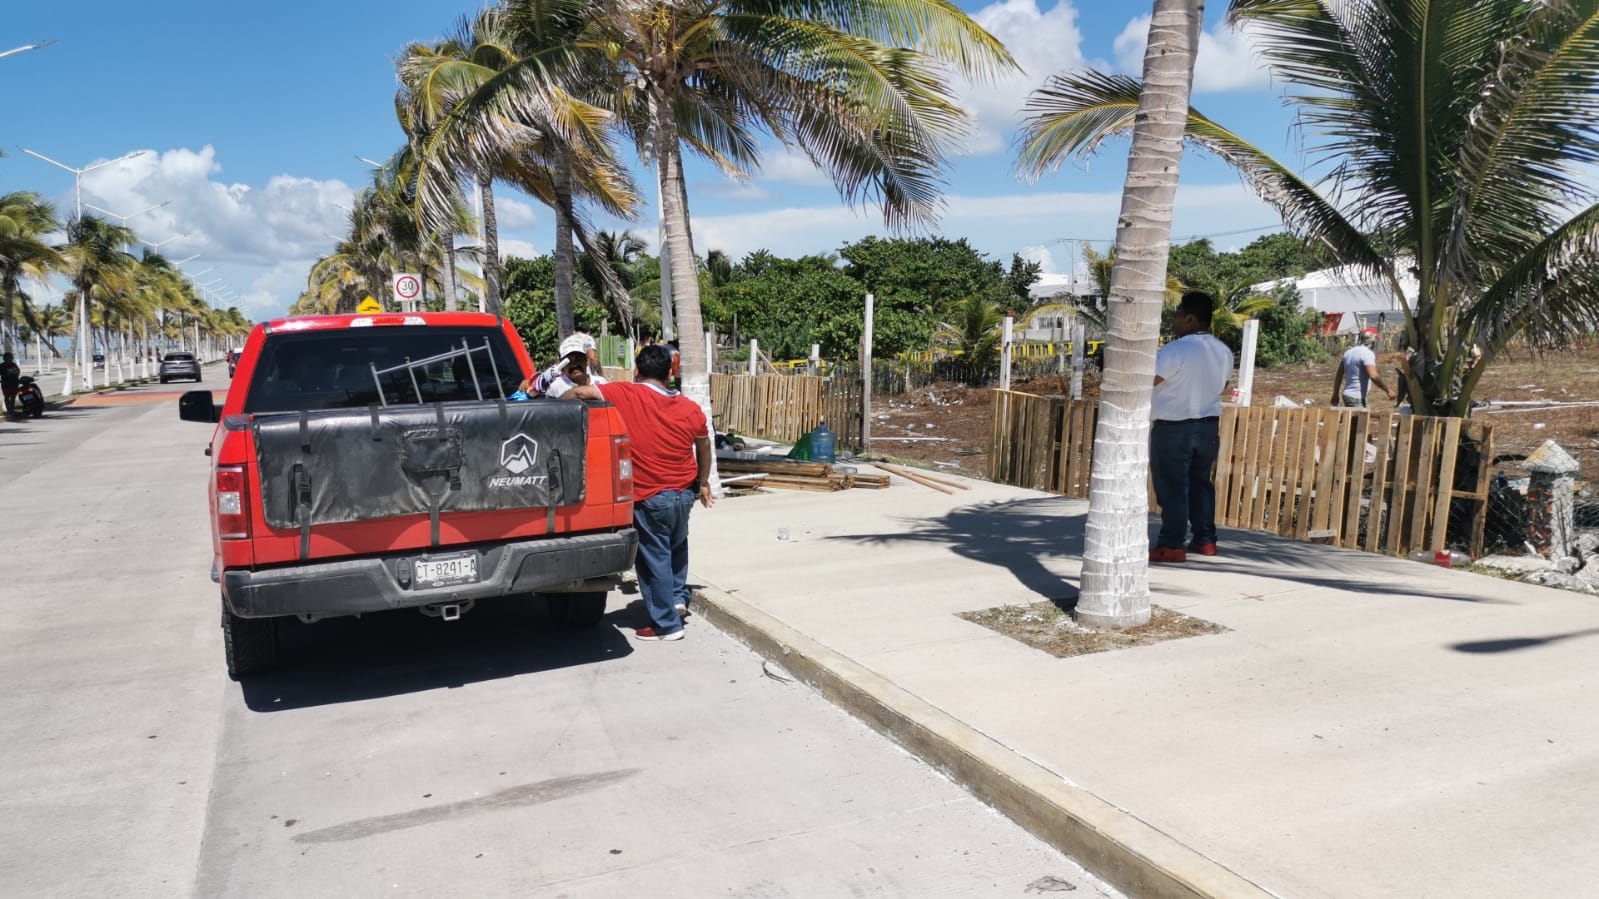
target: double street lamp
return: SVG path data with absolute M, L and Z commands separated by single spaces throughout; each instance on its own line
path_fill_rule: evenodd
M 57 42 L 53 39 L 37 43 L 24 45 L 5 51 L 0 51 L 0 59 L 12 55 L 26 51 L 44 48 Z
M 27 148 L 20 148 L 27 154 L 73 174 L 75 181 L 75 218 L 81 222 L 83 212 L 82 191 L 82 179 L 84 174 L 141 156 L 147 151 L 139 150 L 115 159 L 80 168 L 72 167 Z M 90 348 L 87 305 L 87 298 L 80 292 L 78 307 L 78 322 L 79 362 L 86 390 L 93 388 L 92 367 L 89 363 L 92 352 Z M 69 364 L 62 393 L 69 396 L 73 393 L 71 367 Z

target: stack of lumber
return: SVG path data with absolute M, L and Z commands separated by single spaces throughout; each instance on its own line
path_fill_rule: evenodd
M 823 492 L 832 492 L 849 489 L 883 489 L 889 487 L 889 479 L 886 475 L 866 474 L 835 469 L 833 464 L 818 462 L 801 462 L 781 458 L 763 459 L 738 459 L 718 458 L 718 468 L 724 477 L 741 477 L 731 487 L 754 487 Z M 758 477 L 742 479 L 746 475 Z

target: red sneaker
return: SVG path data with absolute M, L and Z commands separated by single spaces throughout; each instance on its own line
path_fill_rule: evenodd
M 635 638 L 641 641 L 675 641 L 684 639 L 684 633 L 682 629 L 669 633 L 659 633 L 652 627 L 645 627 L 636 631 Z
M 1156 546 L 1150 550 L 1149 559 L 1150 563 L 1181 563 L 1186 562 L 1187 555 L 1184 549 Z
M 1188 545 L 1187 550 L 1189 552 L 1205 556 L 1217 556 L 1216 544 L 1213 542 L 1205 543 L 1193 542 Z

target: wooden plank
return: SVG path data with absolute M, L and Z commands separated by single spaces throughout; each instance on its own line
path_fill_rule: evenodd
M 1463 419 L 1452 417 L 1445 421 L 1442 432 L 1440 451 L 1440 462 L 1434 477 L 1437 487 L 1430 542 L 1428 548 L 1435 552 L 1445 549 L 1449 524 L 1455 472 Z
M 1241 432 L 1247 432 L 1247 424 L 1237 407 L 1224 409 L 1218 424 L 1219 446 L 1214 481 L 1216 501 L 1216 520 L 1223 526 L 1234 526 L 1233 516 L 1235 503 L 1233 482 L 1243 448 L 1239 445 Z
M 1360 518 L 1366 483 L 1365 475 L 1367 471 L 1366 456 L 1369 429 L 1375 413 L 1363 412 L 1354 416 L 1350 443 L 1349 473 L 1346 488 L 1346 500 L 1337 545 L 1358 550 L 1360 544 Z
M 1301 441 L 1299 467 L 1296 475 L 1295 506 L 1293 536 L 1300 541 L 1305 540 L 1311 528 L 1311 519 L 1317 469 L 1316 465 L 1322 438 L 1327 410 L 1312 406 L 1307 412 Z
M 1256 423 L 1251 444 L 1252 449 L 1249 462 L 1245 470 L 1248 482 L 1244 503 L 1239 515 L 1239 526 L 1259 531 L 1264 517 L 1264 508 L 1269 498 L 1270 464 L 1273 453 L 1276 430 L 1276 409 L 1269 407 L 1257 407 L 1252 409 L 1251 414 Z
M 1297 409 L 1290 411 L 1280 409 L 1286 433 L 1280 441 L 1280 467 L 1273 477 L 1276 488 L 1272 509 L 1273 518 L 1268 523 L 1270 532 L 1285 536 L 1292 533 L 1294 502 L 1301 439 L 1305 429 L 1306 416 L 1304 410 Z
M 1483 555 L 1489 491 L 1492 474 L 1493 446 L 1494 441 L 1493 424 L 1481 424 L 1482 437 L 1479 442 L 1480 462 L 1477 483 L 1477 493 L 1480 498 L 1472 529 L 1472 535 L 1469 550 L 1473 559 L 1479 558 Z
M 1282 494 L 1280 484 L 1288 442 L 1285 410 L 1273 407 L 1271 411 L 1267 436 L 1268 451 L 1263 457 L 1264 472 L 1261 483 L 1261 496 L 1253 511 L 1249 527 L 1254 530 L 1266 530 L 1268 525 L 1275 527 L 1279 516 Z
M 1365 551 L 1374 553 L 1380 550 L 1383 527 L 1384 511 L 1390 507 L 1387 496 L 1389 484 L 1390 460 L 1394 427 L 1393 416 L 1385 415 L 1378 418 L 1374 416 L 1378 428 L 1377 453 L 1372 469 L 1372 478 L 1368 511 L 1367 537 L 1364 543 Z
M 1315 463 L 1314 488 L 1312 499 L 1312 514 L 1307 532 L 1323 532 L 1330 529 L 1329 507 L 1332 503 L 1332 495 L 1334 487 L 1335 465 L 1339 452 L 1339 436 L 1345 425 L 1347 413 L 1340 410 L 1331 410 L 1324 416 L 1317 443 L 1318 451 Z
M 1425 547 L 1429 514 L 1432 510 L 1435 463 L 1438 453 L 1439 434 L 1438 419 L 1429 416 L 1421 422 L 1420 437 L 1415 446 L 1417 456 L 1416 475 L 1413 481 L 1412 508 L 1411 519 L 1405 543 L 1400 549 L 1400 554 L 1407 554 L 1411 551 Z
M 719 470 L 734 473 L 764 473 L 818 477 L 825 477 L 832 473 L 830 463 L 790 460 L 779 457 L 752 460 L 719 458 L 717 463 Z
M 1411 507 L 1411 484 L 1414 479 L 1414 462 L 1412 448 L 1415 444 L 1421 420 L 1414 416 L 1398 416 L 1397 421 L 1398 433 L 1392 466 L 1387 534 L 1385 541 L 1385 552 L 1390 555 L 1398 554 L 1403 543 L 1407 520 Z

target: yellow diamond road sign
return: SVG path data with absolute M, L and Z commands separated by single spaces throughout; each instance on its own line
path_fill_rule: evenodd
M 372 297 L 368 295 L 358 306 L 356 311 L 360 314 L 378 314 L 384 311 L 382 305 Z

